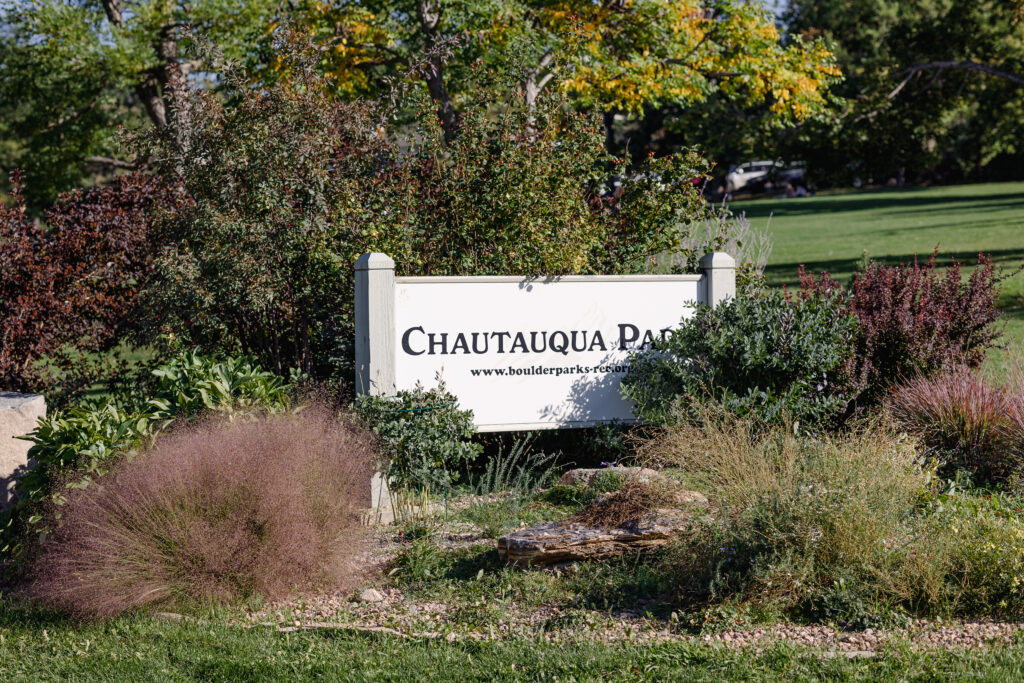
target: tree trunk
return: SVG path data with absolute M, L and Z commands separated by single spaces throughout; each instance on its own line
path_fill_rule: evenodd
M 182 118 L 183 107 L 175 105 L 175 99 L 184 92 L 185 82 L 178 61 L 178 49 L 175 23 L 170 23 L 161 28 L 154 45 L 154 50 L 158 60 L 158 65 L 141 73 L 140 80 L 135 86 L 135 92 L 153 125 L 159 129 L 165 128 L 170 123 L 167 110 L 171 110 L 171 117 L 177 117 L 178 130 L 184 130 Z M 110 24 L 117 29 L 123 27 L 123 15 L 120 0 L 101 0 L 104 11 Z
M 457 133 L 460 121 L 460 116 L 446 88 L 443 71 L 444 63 L 442 57 L 437 51 L 437 29 L 441 14 L 440 7 L 430 0 L 419 0 L 417 4 L 417 15 L 422 29 L 427 39 L 427 62 L 424 76 L 430 96 L 438 105 L 438 113 L 447 143 L 451 142 Z

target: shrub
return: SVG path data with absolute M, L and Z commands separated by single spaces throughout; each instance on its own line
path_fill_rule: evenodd
M 260 369 L 247 358 L 231 358 L 220 360 L 193 352 L 186 352 L 154 371 L 153 392 L 145 403 L 110 398 L 97 405 L 84 404 L 65 411 L 55 411 L 40 420 L 35 430 L 24 438 L 33 443 L 28 455 L 35 465 L 16 482 L 14 503 L 5 511 L 0 541 L 0 555 L 8 558 L 20 556 L 26 546 L 45 539 L 54 520 L 60 520 L 68 489 L 84 489 L 122 458 L 131 456 L 157 433 L 178 419 L 191 419 L 212 413 L 230 417 L 264 411 L 279 412 L 290 406 L 289 388 L 276 376 Z
M 774 291 L 729 300 L 713 309 L 702 305 L 665 340 L 655 342 L 652 349 L 633 353 L 630 371 L 622 383 L 624 395 L 635 402 L 634 414 L 651 424 L 665 424 L 693 414 L 699 403 L 714 401 L 740 416 L 751 414 L 772 423 L 789 418 L 803 426 L 817 425 L 843 411 L 849 395 L 836 376 L 851 352 L 856 321 L 842 310 L 838 298 L 827 294 L 794 300 Z
M 5 270 L 0 281 L 0 384 L 5 390 L 46 393 L 49 406 L 60 407 L 85 390 L 110 367 L 94 357 L 92 364 L 84 352 L 105 351 L 116 345 L 132 320 L 130 314 L 149 271 L 151 255 L 149 213 L 154 205 L 168 200 L 167 194 L 155 179 L 141 172 L 118 177 L 110 186 L 77 191 L 64 196 L 44 214 L 42 224 L 26 216 L 19 174 L 12 175 L 14 206 L 0 207 L 0 262 Z
M 124 461 L 96 486 L 69 494 L 64 519 L 33 566 L 34 579 L 29 592 L 42 603 L 84 618 L 105 618 L 127 611 L 185 602 L 222 602 L 253 595 L 277 600 L 301 589 L 338 588 L 358 574 L 352 561 L 361 548 L 361 512 L 369 503 L 369 482 L 373 461 L 370 436 L 349 423 L 332 418 L 326 410 L 307 409 L 301 413 L 234 422 L 217 420 L 167 435 L 136 459 Z
M 992 325 L 1000 316 L 996 304 L 999 294 L 999 280 L 988 256 L 979 253 L 977 266 L 965 283 L 956 260 L 943 274 L 936 266 L 936 253 L 927 262 L 889 266 L 872 261 L 864 271 L 855 275 L 849 293 L 843 295 L 843 307 L 857 317 L 856 352 L 846 370 L 851 384 L 859 391 L 858 404 L 862 406 L 878 406 L 893 383 L 921 375 L 928 376 L 954 365 L 979 366 L 999 335 Z M 826 273 L 816 278 L 801 271 L 801 286 L 805 292 L 842 292 L 841 286 Z
M 521 274 L 526 275 L 637 270 L 648 255 L 674 248 L 685 232 L 679 221 L 702 213 L 702 197 L 685 179 L 701 174 L 705 164 L 693 153 L 649 161 L 646 178 L 628 190 L 615 210 L 600 200 L 599 180 L 626 162 L 606 155 L 600 118 L 571 111 L 561 93 L 549 93 L 528 110 L 515 96 L 497 106 L 492 88 L 470 89 L 479 99 L 464 102 L 458 136 L 447 141 L 430 98 L 396 94 L 398 109 L 412 113 L 413 122 L 394 123 L 390 105 L 340 103 L 331 98 L 329 83 L 317 75 L 316 58 L 284 44 L 281 56 L 290 76 L 264 88 L 252 88 L 247 75 L 224 69 L 218 94 L 201 90 L 190 94 L 188 135 L 160 134 L 146 154 L 162 161 L 157 170 L 169 184 L 182 185 L 190 201 L 178 211 L 162 213 L 157 220 L 161 246 L 147 292 L 142 341 L 170 331 L 205 349 L 256 355 L 260 363 L 280 374 L 293 365 L 314 376 L 351 372 L 353 262 L 362 252 L 379 251 L 393 255 L 400 275 Z
M 482 447 L 471 440 L 475 432 L 471 411 L 458 410 L 456 398 L 446 391 L 442 382 L 436 388 L 428 389 L 418 386 L 412 390 L 402 390 L 391 396 L 359 395 L 354 405 L 354 410 L 380 439 L 386 476 L 391 484 L 401 487 L 425 487 L 436 491 L 448 488 L 459 478 L 458 470 L 481 453 Z
M 1005 482 L 1021 472 L 1024 456 L 1023 444 L 1015 440 L 1012 415 L 1015 398 L 1012 390 L 989 384 L 977 373 L 966 368 L 954 368 L 935 377 L 917 377 L 897 387 L 888 400 L 894 415 L 901 425 L 920 440 L 927 455 L 934 458 L 947 470 L 963 469 L 971 473 L 977 483 Z
M 800 438 L 781 426 L 767 431 L 747 420 L 737 420 L 725 412 L 708 416 L 702 425 L 673 425 L 643 447 L 643 456 L 655 462 L 682 467 L 692 484 L 706 493 L 718 510 L 718 520 L 688 536 L 669 570 L 677 577 L 681 600 L 688 603 L 727 599 L 777 601 L 780 608 L 800 612 L 812 611 L 822 596 L 842 584 L 868 598 L 885 594 L 884 568 L 887 545 L 904 534 L 903 524 L 927 486 L 928 475 L 917 466 L 913 444 L 903 442 L 882 424 L 867 425 L 841 438 Z

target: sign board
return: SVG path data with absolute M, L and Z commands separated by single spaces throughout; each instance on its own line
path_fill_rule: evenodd
M 499 431 L 590 426 L 606 421 L 633 421 L 632 405 L 621 396 L 619 385 L 628 370 L 630 353 L 666 336 L 701 302 L 714 303 L 735 294 L 734 260 L 722 253 L 704 257 L 704 275 L 569 276 L 545 278 L 501 277 L 394 277 L 394 262 L 384 254 L 366 254 L 356 264 L 357 390 L 385 394 L 420 384 L 431 388 L 441 378 L 462 408 L 472 410 L 478 431 Z

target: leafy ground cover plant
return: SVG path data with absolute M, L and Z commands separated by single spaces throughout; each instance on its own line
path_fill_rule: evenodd
M 63 520 L 33 563 L 29 593 L 41 603 L 84 618 L 100 618 L 168 603 L 201 603 L 220 602 L 257 595 L 273 600 L 303 589 L 337 589 L 359 573 L 351 559 L 361 550 L 363 508 L 369 504 L 369 481 L 374 462 L 373 439 L 368 433 L 322 409 L 308 408 L 302 412 L 230 422 L 220 418 L 166 435 L 134 459 L 125 460 L 98 481 L 101 485 L 69 492 Z
M 767 291 L 729 300 L 714 308 L 702 306 L 666 339 L 654 342 L 652 349 L 633 353 L 630 372 L 622 382 L 624 395 L 635 402 L 634 413 L 649 424 L 661 425 L 692 417 L 700 404 L 708 401 L 719 404 L 738 415 L 755 415 L 768 422 L 790 420 L 810 429 L 841 413 L 849 398 L 837 372 L 851 355 L 856 319 L 842 310 L 839 298 L 829 294 L 793 299 L 780 292 Z
M 461 470 L 482 451 L 482 447 L 471 439 L 475 433 L 471 411 L 459 410 L 456 399 L 442 384 L 430 389 L 419 386 L 411 390 L 399 390 L 394 396 L 360 395 L 354 403 L 354 410 L 380 439 L 385 474 L 391 485 L 408 488 L 428 488 L 434 491 L 442 491 L 449 488 L 459 478 Z
M 69 490 L 85 488 L 122 458 L 134 455 L 139 447 L 147 445 L 155 435 L 177 420 L 186 420 L 213 413 L 229 418 L 260 412 L 281 412 L 290 406 L 290 388 L 277 376 L 261 369 L 249 358 L 216 359 L 193 351 L 185 353 L 154 371 L 153 392 L 145 403 L 113 397 L 96 404 L 86 403 L 70 409 L 51 413 L 39 421 L 36 429 L 25 438 L 33 443 L 28 455 L 35 464 L 16 484 L 16 500 L 4 513 L 0 536 L 0 554 L 8 559 L 20 556 L 25 548 L 45 539 L 56 521 L 62 518 L 61 510 Z
M 934 253 L 927 262 L 890 266 L 872 261 L 862 272 L 855 274 L 848 294 L 825 272 L 818 279 L 801 270 L 802 291 L 841 293 L 842 306 L 857 318 L 856 350 L 845 370 L 851 385 L 857 390 L 857 405 L 869 407 L 879 405 L 892 385 L 919 375 L 929 376 L 955 365 L 978 367 L 1000 335 L 994 324 L 1000 315 L 997 306 L 1000 279 L 987 255 L 979 254 L 977 267 L 965 282 L 957 261 L 944 271 L 937 268 Z

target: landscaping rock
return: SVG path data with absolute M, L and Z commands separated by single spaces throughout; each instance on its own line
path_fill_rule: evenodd
M 654 469 L 639 467 L 617 467 L 591 468 L 580 468 L 571 470 L 563 474 L 556 485 L 571 486 L 591 486 L 599 475 L 611 473 L 618 475 L 625 481 L 636 481 L 640 483 L 663 483 L 672 481 Z
M 16 479 L 25 473 L 29 467 L 28 452 L 32 443 L 16 438 L 25 435 L 35 428 L 38 419 L 46 415 L 46 407 L 44 396 L 0 391 L 0 510 L 6 508 L 12 501 Z
M 682 509 L 657 509 L 643 515 L 638 519 L 613 528 L 589 526 L 570 519 L 542 524 L 504 536 L 498 540 L 499 557 L 511 564 L 522 566 L 539 566 L 583 560 L 603 560 L 613 558 L 627 551 L 650 550 L 666 544 L 679 532 L 689 527 L 708 501 L 700 493 L 686 491 L 686 506 Z
M 385 597 L 382 593 L 372 588 L 368 588 L 360 593 L 359 598 L 360 601 L 370 603 L 376 603 L 384 601 Z

